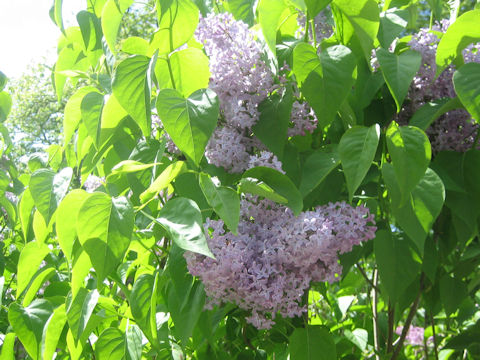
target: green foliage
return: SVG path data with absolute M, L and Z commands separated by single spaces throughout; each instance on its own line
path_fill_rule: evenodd
M 0 71 L 0 335 L 3 340 L 0 359 L 263 359 L 353 359 L 478 358 L 480 282 L 480 153 L 477 134 L 468 152 L 431 151 L 432 124 L 457 109 L 480 121 L 479 66 L 475 63 L 463 64 L 462 49 L 478 40 L 479 10 L 466 1 L 288 0 L 154 0 L 145 3 L 129 0 L 91 0 L 77 16 L 78 26 L 67 27 L 62 18 L 62 1 L 52 1 L 51 17 L 62 33 L 51 85 L 49 68 L 44 66 L 10 83 Z M 254 197 L 269 199 L 297 216 L 332 202 L 341 209 L 346 204 L 368 207 L 378 227 L 374 239 L 339 255 L 342 273 L 335 274 L 335 281 L 311 283 L 305 294 L 296 294 L 305 313 L 291 318 L 269 313 L 272 329 L 260 330 L 251 325 L 252 313 L 239 306 L 206 296 L 216 291 L 191 274 L 186 259 L 199 258 L 204 266 L 218 262 L 220 252 L 235 244 L 236 236 L 256 236 L 243 233 L 245 225 L 260 225 L 245 209 L 242 201 Z M 241 129 L 244 146 L 248 156 L 263 156 L 268 149 L 281 162 L 280 167 L 254 166 L 236 174 L 212 164 L 211 147 L 218 127 L 230 127 L 224 91 L 211 81 L 215 76 L 211 54 L 193 36 L 203 16 L 227 11 L 256 30 L 260 59 L 272 73 L 272 88 L 251 108 L 259 113 L 254 126 Z M 429 99 L 418 109 L 409 96 L 421 62 L 420 54 L 409 49 L 409 34 L 418 24 L 448 16 L 453 23 L 437 46 L 437 75 L 453 62 L 456 98 Z M 308 105 L 304 121 L 319 120 L 316 128 L 291 135 L 299 106 Z M 397 327 L 425 329 L 419 344 L 396 335 Z M 334 31 L 325 40 L 314 36 L 320 12 Z M 224 221 L 222 243 L 213 243 L 212 234 L 220 231 L 206 219 Z M 279 248 L 254 249 L 270 256 L 285 256 Z M 232 81 L 250 81 L 247 74 L 252 68 L 232 75 Z M 257 95 L 253 91 L 235 100 L 243 117 L 245 98 Z M 28 166 L 18 166 L 19 156 L 45 150 L 29 157 Z M 378 58 L 378 69 L 369 67 L 373 48 Z M 271 236 L 280 236 L 285 229 L 277 225 Z M 254 258 L 228 260 L 253 263 Z M 273 280 L 265 275 L 264 288 Z M 287 239 L 294 247 L 297 238 Z M 304 18 L 306 29 L 298 28 Z

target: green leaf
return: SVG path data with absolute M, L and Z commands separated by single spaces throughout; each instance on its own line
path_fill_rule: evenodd
M 16 334 L 12 332 L 9 333 L 5 335 L 1 349 L 0 358 L 2 360 L 15 360 L 14 347 L 15 346 Z
M 281 21 L 281 16 L 284 11 L 287 7 L 285 1 L 281 0 L 260 0 L 257 7 L 258 15 L 258 21 L 261 27 L 265 40 L 271 51 L 275 54 L 276 52 L 276 37 L 277 31 Z
M 185 250 L 195 252 L 213 258 L 215 258 L 208 247 L 204 233 L 202 223 L 202 218 L 200 210 L 195 202 L 189 199 L 179 197 L 169 200 L 161 209 L 156 220 L 169 234 L 174 243 L 179 247 Z
M 104 104 L 104 99 L 103 95 L 97 92 L 90 92 L 83 97 L 80 107 L 82 120 L 87 130 L 88 135 L 92 138 L 94 146 L 99 149 L 101 122 L 102 109 Z
M 134 0 L 108 0 L 104 6 L 102 12 L 101 20 L 101 24 L 104 36 L 110 50 L 114 54 L 116 54 L 116 41 L 123 15 L 126 11 L 132 4 Z
M 442 6 L 444 1 L 440 0 L 427 0 L 428 5 L 429 5 L 431 10 L 433 14 L 432 15 L 436 20 L 440 20 L 442 18 L 442 14 L 443 6 Z
M 149 77 L 150 69 L 155 66 L 155 58 L 151 59 L 142 55 L 135 55 L 125 59 L 119 63 L 116 69 L 112 83 L 112 87 L 113 93 L 119 104 L 123 107 L 139 126 L 146 138 L 150 135 L 151 127 L 151 107 L 150 103 L 151 89 L 151 83 Z
M 59 205 L 56 217 L 56 230 L 59 244 L 68 261 L 72 261 L 73 246 L 77 235 L 76 222 L 71 219 L 77 219 L 78 213 L 83 203 L 89 195 L 86 191 L 79 189 L 75 189 L 66 195 Z M 69 214 L 71 216 L 65 216 L 65 214 Z
M 253 11 L 255 0 L 228 0 L 226 3 L 227 10 L 232 13 L 235 19 L 242 21 L 247 24 L 251 27 L 254 23 L 254 15 Z
M 44 283 L 49 280 L 52 276 L 56 274 L 55 269 L 49 265 L 48 265 L 38 270 L 34 276 L 30 281 L 28 288 L 23 299 L 22 304 L 24 307 L 29 305 L 35 297 L 37 293 Z
M 388 49 L 395 38 L 396 38 L 404 31 L 408 24 L 409 13 L 407 9 L 403 9 L 393 8 L 383 12 L 380 15 L 380 25 L 378 35 L 378 39 L 382 48 Z
M 64 113 L 63 125 L 64 131 L 64 141 L 66 144 L 69 143 L 82 118 L 81 104 L 86 95 L 92 93 L 99 93 L 97 89 L 91 86 L 87 86 L 79 89 L 70 97 L 65 106 Z
M 380 128 L 377 123 L 368 128 L 358 126 L 348 129 L 344 134 L 341 139 L 338 147 L 338 151 L 346 179 L 350 202 L 351 202 L 356 191 L 362 182 L 371 166 L 375 156 L 378 145 L 380 134 Z
M 334 338 L 327 328 L 320 326 L 308 326 L 305 328 L 296 328 L 293 332 L 289 339 L 289 351 L 291 360 L 333 360 L 337 359 L 336 348 Z
M 0 91 L 3 91 L 8 81 L 8 79 L 6 75 L 2 72 L 0 70 Z
M 87 10 L 93 13 L 99 18 L 101 17 L 101 15 L 103 8 L 105 5 L 107 1 L 108 0 L 89 0 L 87 6 Z
M 480 151 L 475 149 L 474 151 L 473 149 L 468 151 L 464 154 L 463 165 L 463 175 L 465 184 L 464 188 L 466 192 L 470 197 L 472 203 L 475 204 L 476 208 L 480 211 L 480 182 L 478 181 L 480 172 Z
M 415 280 L 420 269 L 420 264 L 414 260 L 408 245 L 407 241 L 393 237 L 389 230 L 378 230 L 374 242 L 374 246 L 375 256 L 382 285 L 384 286 L 392 302 L 397 302 L 411 283 Z
M 341 34 L 342 44 L 349 46 L 353 40 L 353 38 L 357 38 L 363 51 L 365 58 L 369 61 L 379 27 L 380 21 L 380 12 L 377 0 L 359 0 L 355 1 L 345 0 L 332 0 L 332 9 L 340 11 L 340 15 L 335 16 L 337 24 L 341 24 L 341 28 L 337 31 Z M 342 21 L 337 20 L 340 17 Z
M 149 187 L 140 196 L 140 200 L 144 203 L 148 202 L 154 198 L 158 195 L 160 191 L 166 188 L 181 174 L 185 173 L 188 169 L 186 163 L 183 161 L 176 161 L 165 168 L 162 172 Z
M 89 273 L 92 266 L 91 262 L 88 255 L 82 248 L 78 248 L 73 259 L 72 265 L 71 284 L 72 297 L 76 296 L 80 288 L 83 288 L 85 285 L 85 279 Z
M 480 122 L 480 63 L 469 63 L 460 67 L 453 75 L 453 81 L 456 92 L 461 102 L 476 121 Z
M 117 328 L 113 328 L 111 327 L 104 330 L 100 335 L 95 344 L 95 354 L 96 358 L 103 360 L 110 360 L 124 359 L 126 347 L 126 341 L 123 333 Z
M 157 9 L 159 21 L 158 31 L 156 31 L 150 44 L 150 52 L 152 53 L 157 50 L 160 55 L 169 53 L 186 43 L 193 35 L 199 20 L 199 10 L 192 0 L 170 0 L 168 1 L 157 2 Z
M 155 68 L 155 75 L 159 85 L 160 89 L 175 88 L 182 96 L 187 97 L 197 90 L 208 87 L 211 74 L 209 68 L 209 60 L 202 50 L 195 48 L 189 48 L 174 52 L 170 57 L 170 62 L 174 85 L 172 84 L 170 72 L 166 58 L 159 58 Z
M 121 51 L 131 55 L 143 55 L 148 56 L 149 45 L 148 41 L 140 37 L 134 36 L 132 36 L 122 41 L 121 46 Z
M 459 307 L 462 302 L 468 295 L 466 284 L 461 281 L 460 279 L 454 278 L 447 274 L 445 274 L 440 280 L 439 284 L 440 286 L 440 298 L 443 304 L 447 316 L 455 312 Z
M 73 300 L 70 295 L 67 299 L 66 308 L 66 314 L 70 330 L 72 331 L 73 337 L 77 343 L 83 334 L 91 317 L 99 299 L 100 295 L 97 290 L 89 291 L 85 288 L 81 288 Z
M 256 167 L 246 171 L 241 178 L 254 178 L 264 183 L 281 196 L 287 199 L 287 206 L 290 207 L 295 215 L 299 215 L 303 208 L 303 202 L 301 193 L 287 176 L 274 169 L 266 167 Z
M 409 125 L 417 127 L 424 131 L 426 131 L 434 121 L 447 112 L 455 109 L 462 108 L 462 105 L 458 97 L 453 98 L 445 98 L 434 100 L 430 102 L 426 103 L 417 110 L 409 121 Z
M 463 172 L 463 160 L 464 154 L 458 152 L 450 151 L 442 151 L 437 153 L 430 167 L 439 175 L 441 179 L 444 184 L 446 190 L 458 192 L 465 192 L 466 190 L 464 185 Z
M 33 217 L 32 216 L 32 211 L 34 207 L 34 201 L 32 197 L 29 189 L 27 188 L 23 193 L 19 202 L 18 207 L 18 211 L 22 230 L 24 237 L 25 242 L 28 242 L 30 239 L 29 235 Z
M 142 333 L 138 326 L 132 324 L 128 329 L 126 335 L 126 354 L 128 360 L 141 360 L 143 344 L 142 346 Z
M 133 172 L 138 172 L 154 167 L 162 163 L 155 163 L 145 164 L 138 161 L 132 160 L 124 160 L 119 163 L 113 167 L 111 172 L 107 178 L 107 182 L 113 182 L 119 179 L 121 175 L 126 174 L 135 173 Z
M 47 300 L 41 299 L 37 299 L 25 308 L 16 303 L 11 304 L 8 311 L 8 320 L 17 336 L 23 345 L 28 354 L 35 360 L 41 359 L 41 345 L 43 330 L 46 323 L 53 311 L 52 305 Z
M 305 2 L 310 18 L 313 18 L 317 16 L 327 5 L 331 3 L 332 0 L 305 0 Z
M 381 48 L 376 51 L 377 58 L 381 68 L 384 78 L 397 106 L 397 114 L 401 110 L 403 102 L 408 92 L 411 83 L 421 64 L 422 58 L 421 54 L 412 50 L 403 51 L 399 56 L 384 49 Z
M 293 100 L 292 91 L 290 87 L 285 90 L 282 95 L 278 92 L 269 97 L 259 105 L 260 114 L 259 119 L 252 129 L 254 133 L 270 151 L 276 155 L 281 161 L 283 158 L 283 154 L 287 137 L 288 126 L 290 122 Z
M 355 56 L 350 49 L 342 45 L 336 45 L 323 50 L 320 54 L 320 62 L 318 62 L 318 57 L 312 53 L 311 49 L 307 52 L 304 45 L 298 44 L 294 51 L 294 74 L 299 73 L 301 78 L 305 76 L 306 72 L 302 68 L 304 67 L 313 68 L 300 86 L 305 97 L 314 110 L 321 126 L 324 127 L 330 124 L 333 120 L 337 112 L 350 93 L 355 82 L 355 76 L 356 60 Z M 301 46 L 300 51 L 296 49 Z
M 73 337 L 70 328 L 67 333 L 66 340 L 68 351 L 71 358 L 71 360 L 80 360 L 81 356 L 82 356 L 83 348 L 84 344 L 81 342 L 76 342 Z
M 89 256 L 92 264 L 97 273 L 97 283 L 100 285 L 103 281 L 118 265 L 121 262 L 130 243 L 133 229 L 134 217 L 133 208 L 126 198 L 122 197 L 117 198 L 113 198 L 103 193 L 92 193 L 83 203 L 78 213 L 77 224 L 77 232 L 80 243 Z
M 172 285 L 168 290 L 168 307 L 170 311 L 174 325 L 173 330 L 176 338 L 180 339 L 183 344 L 188 343 L 188 340 L 192 334 L 197 323 L 204 308 L 205 300 L 205 294 L 203 284 L 197 280 L 191 287 L 184 289 L 189 291 L 180 292 Z M 188 298 L 185 300 L 185 294 L 188 294 Z
M 399 126 L 396 122 L 392 122 L 388 128 L 386 133 L 387 145 L 392 161 L 398 183 L 402 196 L 402 203 L 405 202 L 409 194 L 423 177 L 431 159 L 431 146 L 427 136 L 421 129 L 411 126 Z
M 2 122 L 6 120 L 8 115 L 10 112 L 12 105 L 12 100 L 10 94 L 4 91 L 0 91 L 0 122 Z
M 46 255 L 51 252 L 47 245 L 38 243 L 35 241 L 33 241 L 26 244 L 26 245 L 22 250 L 18 261 L 17 270 L 17 298 L 19 297 L 29 284 L 34 275 L 37 271 Z
M 311 154 L 305 161 L 302 172 L 302 178 L 299 189 L 303 197 L 304 198 L 319 185 L 320 185 L 323 181 L 340 163 L 340 158 L 336 147 L 331 147 L 318 150 Z
M 67 321 L 67 317 L 64 303 L 54 310 L 53 314 L 51 315 L 46 324 L 43 331 L 42 342 L 41 346 L 43 359 L 52 359 L 57 349 L 57 345 L 59 341 L 63 331 L 65 325 Z
M 402 194 L 395 176 L 394 170 L 390 164 L 384 164 L 382 168 L 382 173 L 388 189 L 390 198 L 392 202 L 392 211 L 399 225 L 415 243 L 418 249 L 419 253 L 423 253 L 425 239 L 432 228 L 434 222 L 439 215 L 445 200 L 445 190 L 442 181 L 433 170 L 427 169 L 425 175 L 414 189 L 406 202 L 402 205 L 401 198 Z
M 128 114 L 119 103 L 115 96 L 112 94 L 105 103 L 102 111 L 101 120 L 100 139 L 99 146 L 102 147 L 109 141 L 112 140 L 117 133 L 118 128 L 120 127 L 122 122 L 128 115 Z
M 470 44 L 480 41 L 480 29 L 478 25 L 480 22 L 480 9 L 466 12 L 459 17 L 457 19 L 454 23 L 450 25 L 446 32 L 442 37 L 438 45 L 436 55 L 436 76 L 439 76 L 449 65 L 452 61 L 456 60 L 454 64 L 458 67 L 463 64 L 462 50 L 466 48 Z
M 149 333 L 149 327 L 147 326 L 149 319 L 150 315 L 150 300 L 152 296 L 152 291 L 154 283 L 154 276 L 150 274 L 141 274 L 135 281 L 130 296 L 130 302 L 131 312 L 135 320 L 145 332 Z
M 57 174 L 49 169 L 39 169 L 32 174 L 29 184 L 30 192 L 34 201 L 35 205 L 44 218 L 47 225 L 49 224 L 52 216 L 55 212 L 60 202 L 67 193 L 73 174 L 73 170 L 70 168 L 64 168 Z
M 56 64 L 55 63 L 54 82 L 55 88 L 58 100 L 61 100 L 67 77 L 63 72 L 65 71 L 80 70 L 82 71 L 87 70 L 88 64 L 84 55 L 81 49 L 65 46 L 61 51 L 58 56 Z
M 51 9 L 50 11 L 50 15 L 54 23 L 58 26 L 63 33 L 64 31 L 64 27 L 63 23 L 62 10 L 63 0 L 54 0 L 54 4 Z
M 89 59 L 91 66 L 95 66 L 103 52 L 102 43 L 102 39 L 103 35 L 99 18 L 94 14 L 87 11 L 83 10 L 78 12 L 76 16 L 78 24 L 79 24 L 82 36 L 86 54 Z
M 294 48 L 293 53 L 293 71 L 298 84 L 302 85 L 305 81 L 310 73 L 314 71 L 318 72 L 321 76 L 322 72 L 322 68 L 316 49 L 312 46 L 304 42 L 301 42 Z
M 185 100 L 176 90 L 170 89 L 164 89 L 159 92 L 156 107 L 165 129 L 177 147 L 188 157 L 198 165 L 202 159 L 205 148 L 216 127 L 219 114 L 219 105 L 217 96 L 211 89 L 202 89 L 195 92 Z
M 345 331 L 345 336 L 363 352 L 364 350 L 365 352 L 368 342 L 368 331 L 364 329 L 358 328 L 357 328 L 352 331 L 348 330 Z
M 199 173 L 199 183 L 202 191 L 209 204 L 220 217 L 231 231 L 235 234 L 237 234 L 240 212 L 240 202 L 238 194 L 233 189 L 222 186 L 217 187 L 210 178 L 210 176 L 204 173 Z
M 248 193 L 266 198 L 281 204 L 288 204 L 288 199 L 276 193 L 274 189 L 273 189 L 263 181 L 253 178 L 247 178 L 249 177 L 241 179 L 238 185 L 239 191 L 244 193 Z

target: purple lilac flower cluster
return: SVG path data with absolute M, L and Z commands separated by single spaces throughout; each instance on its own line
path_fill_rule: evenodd
M 258 166 L 268 166 L 281 171 L 281 164 L 273 154 L 266 151 L 265 147 L 252 134 L 252 128 L 259 119 L 259 104 L 273 91 L 279 87 L 286 86 L 286 80 L 279 79 L 280 85 L 274 83 L 274 74 L 264 60 L 264 51 L 260 42 L 256 40 L 255 33 L 243 22 L 234 20 L 233 16 L 227 12 L 220 14 L 211 14 L 202 18 L 195 34 L 197 39 L 203 44 L 210 61 L 210 67 L 211 77 L 209 86 L 216 92 L 219 98 L 222 118 L 223 120 L 212 136 L 207 146 L 205 154 L 209 162 L 230 172 L 238 173 L 250 168 L 254 164 Z M 313 131 L 316 126 L 316 118 L 307 103 L 296 100 L 294 104 L 291 118 L 293 125 L 288 132 L 288 136 L 304 135 L 306 131 Z
M 424 328 L 420 327 L 412 326 L 409 327 L 405 340 L 406 343 L 413 346 L 419 346 L 424 345 Z M 395 331 L 396 335 L 401 335 L 402 332 L 404 327 L 402 326 L 398 326 Z M 429 345 L 434 342 L 433 341 L 433 336 L 431 336 L 426 340 L 426 344 Z
M 441 34 L 446 32 L 449 25 L 448 20 L 444 20 L 433 26 L 431 30 L 427 28 L 420 29 L 418 33 L 414 34 L 409 44 L 410 48 L 421 53 L 422 57 L 422 64 L 410 87 L 408 97 L 411 101 L 409 105 L 405 107 L 399 115 L 399 121 L 409 119 L 419 107 L 430 101 L 446 97 L 452 98 L 456 96 L 452 80 L 455 69 L 453 65 L 444 70 L 435 80 L 436 68 L 435 57 Z M 464 152 L 472 147 L 479 124 L 474 124 L 469 114 L 464 110 L 453 110 L 440 117 L 427 131 L 432 144 L 432 149 L 434 153 L 445 150 Z M 480 62 L 480 44 L 468 46 L 463 52 L 464 62 Z
M 209 298 L 208 306 L 227 302 L 231 302 L 252 313 L 246 320 L 259 329 L 267 329 L 271 327 L 277 314 L 287 317 L 300 316 L 307 308 L 301 305 L 302 296 L 312 281 L 336 281 L 341 270 L 338 260 L 338 254 L 350 251 L 353 246 L 374 238 L 376 229 L 373 216 L 366 207 L 353 207 L 343 202 L 318 207 L 314 210 L 303 212 L 297 217 L 287 208 L 267 200 L 260 200 L 256 197 L 250 197 L 243 200 L 241 206 L 241 218 L 238 229 L 238 236 L 226 231 L 221 220 L 207 220 L 205 226 L 208 244 L 216 259 L 212 259 L 192 252 L 186 252 L 185 256 L 189 270 L 192 275 L 200 277 L 205 286 L 205 290 Z
M 273 74 L 262 58 L 263 52 L 259 42 L 255 40 L 254 34 L 245 23 L 235 20 L 231 14 L 227 13 L 211 14 L 201 19 L 195 34 L 197 39 L 203 44 L 206 52 L 210 59 L 211 80 L 209 85 L 218 95 L 222 111 L 228 125 L 243 129 L 250 128 L 257 122 L 259 114 L 258 106 L 267 96 L 273 85 Z

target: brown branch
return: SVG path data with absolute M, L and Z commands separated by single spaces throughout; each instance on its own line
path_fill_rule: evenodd
M 434 319 L 431 309 L 429 313 L 430 317 L 430 320 L 432 328 L 433 341 L 434 345 L 434 349 L 435 359 L 438 360 L 439 358 L 438 352 L 438 348 L 436 336 L 435 325 Z
M 409 329 L 417 310 L 420 301 L 423 285 L 424 273 L 422 272 L 420 279 L 420 286 L 418 294 L 410 309 L 401 334 L 393 354 L 391 360 L 396 360 L 398 357 L 402 348 Z
M 378 272 L 376 268 L 375 267 L 373 274 L 372 290 L 373 296 L 372 313 L 373 311 L 373 326 L 374 340 L 374 344 L 375 356 L 376 360 L 380 360 L 379 341 L 379 333 L 378 314 L 377 310 L 378 300 L 377 286 L 378 282 Z
M 388 328 L 387 349 L 387 354 L 392 352 L 393 350 L 393 340 L 394 326 L 395 306 L 391 304 L 390 300 L 389 302 L 388 307 Z
M 361 274 L 370 286 L 376 290 L 377 292 L 381 292 L 371 279 L 369 279 L 367 275 L 359 263 L 357 263 L 355 264 L 357 268 Z

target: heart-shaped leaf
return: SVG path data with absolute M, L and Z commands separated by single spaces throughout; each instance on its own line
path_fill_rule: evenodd
M 70 168 L 65 168 L 57 174 L 51 170 L 45 169 L 39 169 L 32 174 L 29 184 L 30 192 L 34 201 L 35 205 L 44 218 L 47 227 L 52 216 L 56 210 L 60 202 L 67 193 L 73 174 L 73 170 Z
M 421 54 L 412 50 L 408 50 L 397 55 L 381 48 L 376 51 L 378 61 L 380 65 L 384 78 L 397 106 L 397 112 L 400 112 L 404 100 L 407 94 L 410 85 L 421 64 L 422 58 Z
M 117 266 L 121 261 L 130 243 L 133 229 L 134 217 L 133 208 L 126 198 L 122 197 L 118 198 L 112 198 L 106 194 L 97 192 L 90 195 L 83 203 L 78 213 L 77 222 L 77 235 L 82 246 L 89 256 L 92 264 L 97 273 L 98 284 L 102 283 L 106 276 L 116 269 Z
M 195 92 L 185 100 L 176 90 L 170 89 L 163 89 L 158 95 L 156 107 L 165 129 L 178 148 L 188 157 L 198 165 L 203 156 L 204 151 L 207 144 L 216 127 L 219 113 L 219 105 L 217 96 L 211 89 L 202 89 Z
M 338 151 L 344 172 L 349 193 L 350 202 L 355 192 L 359 187 L 371 166 L 377 149 L 380 135 L 380 126 L 377 124 L 368 128 L 359 126 L 354 127 L 347 130 L 342 137 L 339 144 Z

